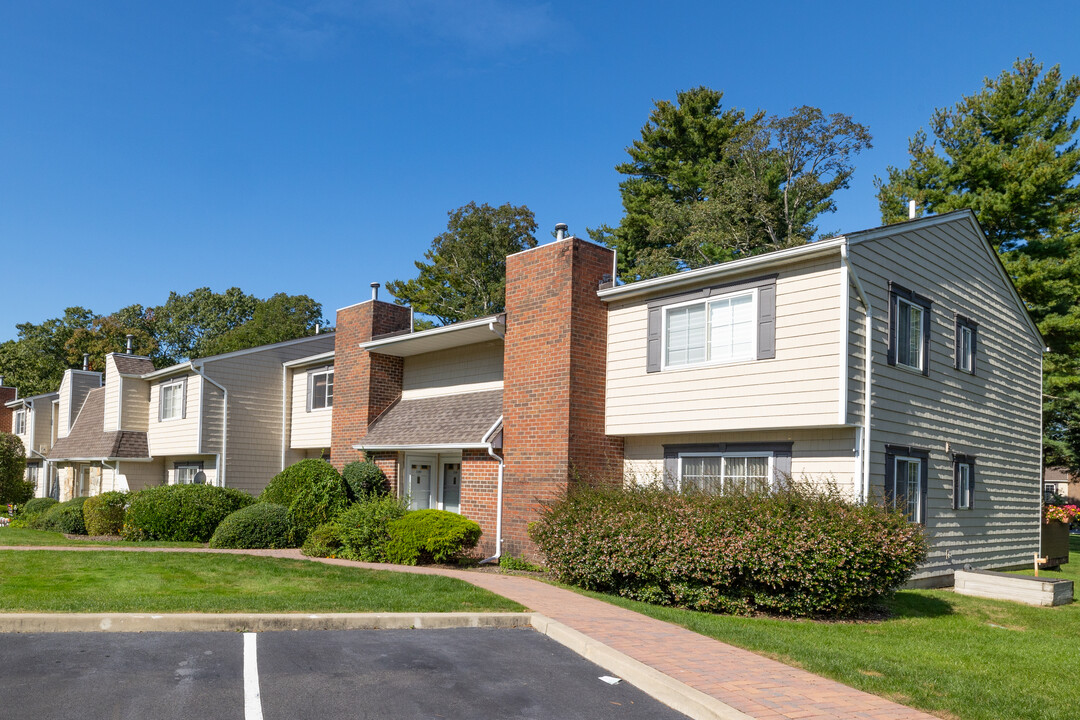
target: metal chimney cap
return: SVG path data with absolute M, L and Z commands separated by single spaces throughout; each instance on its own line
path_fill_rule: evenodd
M 568 226 L 566 223 L 557 223 L 555 226 L 556 236 L 556 240 L 563 240 L 567 236 Z
M 377 282 L 373 282 L 369 284 L 372 289 L 372 300 L 378 300 L 378 291 L 381 284 Z

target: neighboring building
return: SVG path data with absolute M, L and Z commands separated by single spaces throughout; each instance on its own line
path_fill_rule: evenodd
M 298 358 L 333 349 L 334 335 L 325 334 L 194 360 L 155 371 L 149 358 L 116 353 L 107 355 L 103 386 L 97 372 L 97 386 L 87 390 L 78 404 L 71 389 L 87 374 L 68 370 L 60 390 L 58 438 L 48 454 L 48 462 L 55 470 L 60 500 L 112 490 L 136 490 L 152 485 L 198 482 L 232 487 L 258 494 L 283 465 L 285 387 L 282 364 Z M 74 414 L 69 427 L 63 421 Z
M 52 479 L 45 460 L 54 440 L 55 414 L 59 393 L 55 392 L 18 399 L 15 393 L 10 394 L 15 398 L 3 403 L 9 415 L 12 433 L 19 437 L 25 449 L 27 460 L 25 478 L 35 484 L 35 497 L 45 497 L 49 495 Z
M 1047 495 L 1055 494 L 1074 504 L 1080 504 L 1080 475 L 1073 474 L 1066 467 L 1049 467 L 1044 469 L 1043 477 L 1044 491 Z

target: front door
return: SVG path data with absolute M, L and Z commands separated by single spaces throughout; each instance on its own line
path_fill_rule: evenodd
M 408 492 L 410 500 L 410 509 L 431 509 L 436 508 L 435 486 L 433 482 L 433 472 L 434 458 L 410 457 L 407 463 L 408 467 Z
M 444 510 L 455 513 L 460 513 L 460 486 L 461 462 L 442 462 L 443 488 L 443 493 L 442 498 Z

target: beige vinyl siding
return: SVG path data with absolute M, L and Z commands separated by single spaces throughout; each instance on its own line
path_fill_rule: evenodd
M 131 462 L 107 463 L 102 466 L 100 492 L 115 491 L 128 491 L 135 492 L 149 486 L 154 486 L 162 484 L 164 477 L 163 465 L 161 459 L 155 459 L 150 462 Z M 114 470 L 118 464 L 119 474 Z
M 151 382 L 132 377 L 124 377 L 123 382 L 121 424 L 121 430 L 140 431 L 148 431 Z
M 268 347 L 261 350 L 205 361 L 204 372 L 219 384 L 228 388 L 227 439 L 224 485 L 258 494 L 281 468 L 283 402 L 282 391 L 283 363 L 333 350 L 334 334 L 325 334 L 297 342 Z
M 179 463 L 184 464 L 193 464 L 202 463 L 202 471 L 206 477 L 206 485 L 217 485 L 216 455 L 204 455 L 180 456 L 174 456 L 162 458 L 163 466 L 161 473 L 164 484 L 177 484 L 177 471 L 175 465 Z
M 28 430 L 32 420 L 33 426 L 33 450 L 46 454 L 51 447 L 52 424 L 51 411 L 51 398 L 46 398 L 33 402 L 33 407 L 30 418 L 28 418 Z M 31 450 L 30 445 L 26 445 L 27 450 Z
M 120 395 L 120 376 L 111 356 L 107 356 L 104 377 L 104 384 L 105 390 L 103 402 L 104 406 L 103 429 L 107 432 L 115 431 L 121 428 L 118 423 L 122 399 Z
M 200 391 L 203 383 L 201 378 L 192 372 L 154 381 L 150 387 L 148 434 L 149 452 L 154 457 L 187 453 L 199 453 L 198 432 L 200 409 Z M 181 418 L 169 420 L 161 420 L 159 407 L 162 387 L 186 379 L 185 414 Z
M 15 418 L 15 414 L 21 411 L 26 413 L 26 433 L 13 433 L 22 443 L 27 457 L 31 457 L 31 444 L 32 440 L 31 436 L 34 431 L 37 414 L 31 405 L 31 408 L 19 407 L 12 411 L 12 429 L 14 429 Z
M 58 438 L 67 437 L 71 427 L 74 423 L 85 399 L 90 390 L 95 389 L 101 386 L 102 377 L 101 373 L 88 371 L 72 370 L 66 370 L 59 390 L 59 415 Z
M 290 448 L 299 449 L 304 448 L 317 449 L 330 447 L 333 411 L 332 407 L 308 410 L 308 384 L 309 372 L 325 372 L 326 366 L 299 370 L 293 373 L 291 393 L 291 427 L 287 429 L 290 433 Z
M 220 453 L 221 449 L 224 413 L 224 391 L 212 383 L 204 382 L 202 386 L 202 439 L 201 450 L 205 453 Z
M 806 262 L 780 271 L 776 286 L 776 359 L 646 373 L 647 299 L 611 304 L 608 319 L 606 434 L 624 436 L 642 434 L 789 428 L 838 424 L 840 329 L 840 287 L 839 258 Z M 727 278 L 726 283 L 754 277 L 753 272 L 741 278 Z
M 503 342 L 497 340 L 403 358 L 403 398 L 449 387 L 501 382 L 503 378 Z
M 939 574 L 968 562 L 982 568 L 1027 564 L 1039 547 L 1041 462 L 1041 361 L 1040 346 L 986 247 L 965 218 L 892 237 L 852 244 L 850 255 L 874 306 L 874 384 L 872 418 L 871 489 L 879 498 L 884 490 L 885 444 L 916 447 L 929 451 L 926 529 L 932 546 L 928 560 L 916 578 Z M 932 300 L 929 377 L 887 363 L 889 284 L 891 280 Z M 954 369 L 954 316 L 957 312 L 979 323 L 976 376 Z M 952 511 L 952 453 L 976 455 L 974 509 Z
M 650 436 L 629 436 L 624 441 L 624 476 L 628 482 L 648 483 L 663 478 L 663 449 L 665 445 L 719 443 L 769 442 L 792 442 L 792 478 L 815 483 L 835 483 L 837 488 L 848 494 L 855 493 L 853 484 L 855 431 L 851 428 L 822 428 L 784 431 L 733 432 L 725 433 L 690 433 Z

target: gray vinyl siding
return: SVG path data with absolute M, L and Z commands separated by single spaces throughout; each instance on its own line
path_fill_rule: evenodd
M 224 392 L 212 383 L 204 382 L 202 386 L 201 410 L 202 416 L 202 435 L 201 452 L 206 453 L 220 453 L 221 449 L 224 409 Z
M 251 352 L 205 361 L 204 372 L 218 383 L 228 388 L 228 399 L 225 485 L 258 494 L 281 468 L 283 411 L 285 399 L 282 394 L 283 363 L 329 351 L 334 349 L 334 334 L 311 337 L 303 342 L 282 344 Z M 207 406 L 220 406 L 220 402 L 208 401 Z
M 850 256 L 874 307 L 871 490 L 878 498 L 884 494 L 885 444 L 915 447 L 929 451 L 926 531 L 933 549 L 917 578 L 946 572 L 965 563 L 984 568 L 1026 564 L 1039 548 L 1041 453 L 1041 347 L 979 235 L 964 216 L 956 220 L 914 231 L 897 226 L 897 236 L 852 243 Z M 889 280 L 933 300 L 928 376 L 887 364 Z M 954 316 L 957 312 L 979 322 L 978 374 L 973 376 L 954 368 Z M 953 454 L 976 455 L 974 509 L 952 510 Z
M 865 313 L 855 289 L 849 282 L 849 316 L 848 329 L 847 388 L 848 399 L 847 406 L 847 423 L 860 426 L 864 422 L 863 415 L 865 388 L 865 327 L 864 323 Z
M 782 270 L 776 280 L 775 358 L 699 367 L 671 369 L 649 373 L 647 365 L 648 298 L 611 302 L 608 317 L 606 433 L 621 436 L 673 433 L 832 426 L 839 424 L 839 397 L 841 366 L 841 293 L 839 256 L 794 264 Z M 749 270 L 745 278 L 732 277 L 724 282 L 737 282 L 762 273 Z

